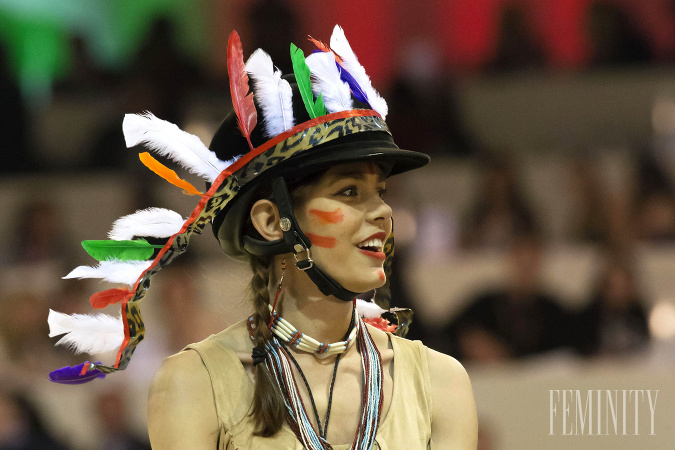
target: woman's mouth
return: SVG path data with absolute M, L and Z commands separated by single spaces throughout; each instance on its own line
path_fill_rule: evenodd
M 383 251 L 384 244 L 383 243 L 383 238 L 377 236 L 381 233 L 379 233 L 356 245 L 360 252 L 365 255 L 379 260 L 386 260 L 386 255 Z

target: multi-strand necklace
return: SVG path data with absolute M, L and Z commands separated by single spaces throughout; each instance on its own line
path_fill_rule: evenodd
M 283 345 L 288 345 L 317 355 L 338 354 L 331 384 L 331 395 L 340 354 L 356 342 L 361 358 L 364 386 L 359 425 L 351 448 L 355 450 L 370 449 L 373 444 L 377 430 L 382 403 L 382 381 L 381 356 L 370 335 L 358 314 L 354 313 L 351 330 L 347 339 L 333 344 L 323 344 L 297 331 L 290 323 L 273 313 L 272 324 L 273 335 L 266 345 L 267 353 L 266 363 L 282 391 L 287 412 L 287 419 L 290 427 L 304 447 L 311 450 L 332 449 L 326 438 L 330 407 L 327 411 L 324 428 L 322 428 L 309 386 L 302 372 L 290 351 Z M 310 397 L 319 429 L 318 435 L 312 426 L 299 393 L 291 363 L 295 364 L 303 378 Z M 283 326 L 279 325 L 283 319 Z

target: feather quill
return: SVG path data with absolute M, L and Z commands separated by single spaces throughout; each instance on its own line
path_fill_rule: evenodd
M 110 260 L 130 261 L 137 260 L 145 260 L 149 259 L 157 248 L 162 248 L 162 245 L 153 245 L 142 239 L 136 240 L 86 240 L 81 243 L 84 249 L 95 259 L 99 261 Z
M 247 140 L 252 151 L 255 150 L 250 138 L 251 134 L 257 123 L 257 113 L 253 99 L 253 93 L 248 94 L 249 88 L 248 77 L 243 58 L 243 51 L 241 42 L 237 32 L 233 30 L 228 40 L 228 57 L 227 62 L 230 87 L 234 110 L 237 116 L 242 133 Z
M 360 316 L 366 319 L 371 319 L 378 318 L 386 311 L 373 302 L 371 302 L 356 298 L 356 309 Z
M 169 237 L 179 232 L 183 225 L 184 221 L 180 214 L 171 210 L 162 208 L 148 208 L 122 217 L 114 222 L 112 228 L 108 234 L 109 239 L 116 240 L 128 240 L 137 237 L 149 237 L 164 238 Z
M 330 113 L 332 113 L 354 109 L 349 85 L 342 80 L 332 52 L 319 52 L 309 55 L 306 59 L 306 63 L 310 70 L 313 81 L 312 89 L 317 98 L 320 94 L 323 99 L 326 110 Z
M 173 160 L 189 171 L 204 178 L 212 183 L 224 169 L 232 163 L 219 160 L 216 155 L 205 146 L 198 137 L 183 131 L 176 125 L 158 118 L 148 111 L 144 114 L 126 114 L 123 123 L 123 130 L 127 147 L 131 147 L 141 144 L 163 156 Z
M 338 25 L 336 25 L 330 40 L 330 46 L 334 52 L 340 56 L 343 60 L 342 65 L 356 81 L 366 94 L 368 102 L 375 111 L 385 118 L 388 112 L 388 108 L 386 102 L 372 86 L 370 79 L 365 70 L 358 60 L 345 36 L 343 29 Z
M 293 127 L 294 123 L 292 104 L 292 90 L 288 81 L 281 78 L 281 70 L 275 71 L 271 57 L 261 49 L 257 49 L 249 58 L 246 64 L 246 70 L 253 81 L 253 85 L 258 103 L 264 115 L 264 125 L 266 137 L 271 138 Z
M 113 288 L 93 294 L 90 298 L 90 303 L 94 309 L 102 309 L 110 305 L 119 303 L 132 296 L 134 292 L 128 289 L 120 288 Z
M 80 279 L 87 278 L 100 278 L 107 282 L 127 284 L 131 286 L 136 282 L 143 272 L 149 268 L 153 261 L 131 261 L 127 262 L 113 261 L 101 261 L 97 267 L 83 266 L 79 266 L 62 278 L 69 279 L 76 278 Z
M 158 161 L 147 152 L 143 152 L 139 154 L 139 158 L 143 164 L 156 174 L 170 183 L 178 187 L 183 189 L 183 193 L 190 195 L 204 195 L 197 188 L 187 181 L 180 178 L 176 173 L 176 172 L 170 169 Z
M 76 353 L 100 354 L 115 350 L 121 346 L 124 338 L 124 329 L 121 317 L 114 317 L 104 314 L 91 315 L 83 314 L 77 314 L 69 315 L 49 309 L 48 322 L 50 328 L 49 337 L 64 335 L 55 345 L 67 346 Z
M 305 60 L 304 54 L 301 49 L 297 48 L 294 44 L 291 44 L 291 58 L 296 81 L 304 104 L 309 114 L 310 118 L 315 118 L 325 115 L 326 111 L 322 96 L 320 93 L 315 102 L 311 82 L 311 72 Z

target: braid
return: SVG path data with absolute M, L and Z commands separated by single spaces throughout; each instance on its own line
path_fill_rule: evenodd
M 255 435 L 269 437 L 275 434 L 281 427 L 285 419 L 285 404 L 281 393 L 266 364 L 256 364 L 253 369 L 255 374 L 255 387 L 252 414 L 256 427 Z M 270 276 L 271 258 L 251 256 L 250 263 L 253 274 L 250 286 L 253 296 L 253 304 L 254 308 L 253 319 L 254 326 L 253 337 L 254 346 L 263 349 L 272 336 L 268 327 L 270 316 L 268 306 L 270 298 L 268 288 Z

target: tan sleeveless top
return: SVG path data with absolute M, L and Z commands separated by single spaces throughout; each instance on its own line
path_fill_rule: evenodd
M 253 435 L 254 426 L 249 415 L 254 393 L 254 386 L 241 362 L 234 352 L 222 344 L 221 333 L 186 347 L 197 351 L 208 371 L 211 380 L 220 429 L 218 450 L 249 449 L 272 450 L 288 449 L 293 450 L 302 450 L 303 446 L 286 423 L 275 436 L 264 438 Z M 389 334 L 394 354 L 393 395 L 389 409 L 378 428 L 374 449 L 432 449 L 431 434 L 431 414 L 432 406 L 426 348 L 418 341 L 411 341 Z M 333 445 L 334 450 L 348 450 L 351 444 Z

